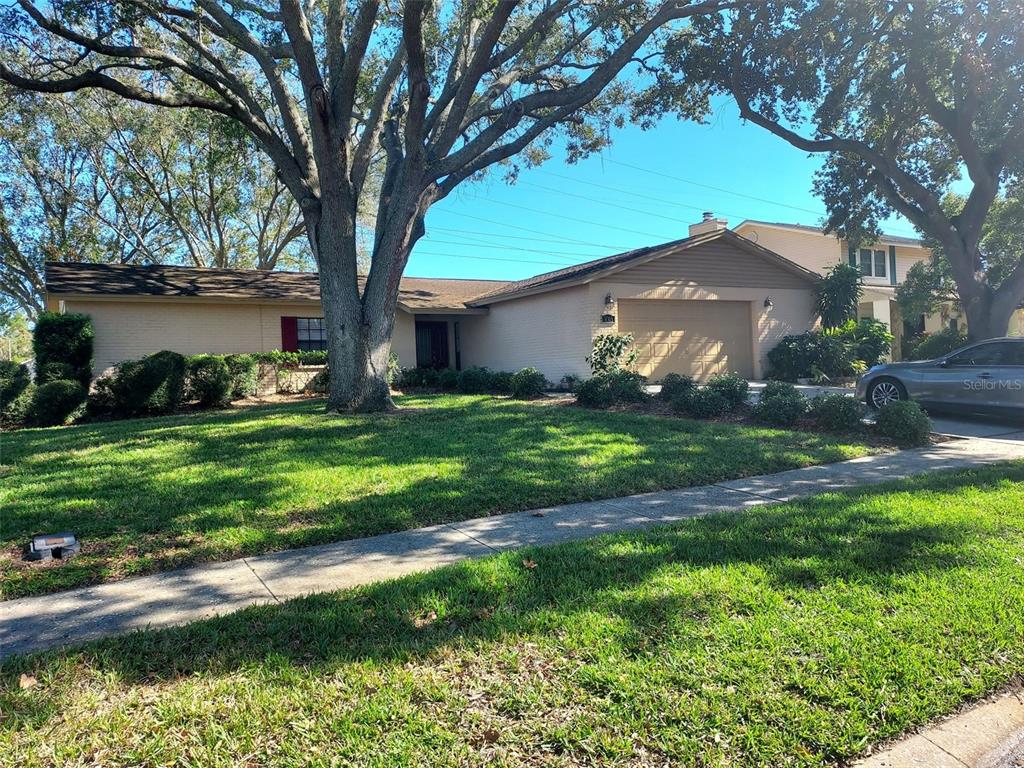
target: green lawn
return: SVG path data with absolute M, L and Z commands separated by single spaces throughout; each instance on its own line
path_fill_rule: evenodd
M 24 431 L 2 435 L 0 506 L 0 584 L 5 598 L 35 594 L 208 560 L 216 560 L 551 504 L 706 483 L 864 455 L 870 449 L 855 439 L 631 414 L 595 412 L 562 405 L 524 403 L 486 397 L 431 396 L 399 399 L 404 412 L 379 416 L 325 415 L 321 401 L 181 417 L 105 423 L 71 428 Z M 21 563 L 21 548 L 31 534 L 71 529 L 85 542 L 81 556 L 49 568 Z
M 565 765 L 810 766 L 841 764 L 866 748 L 1024 675 L 1024 462 L 973 472 L 927 476 L 899 484 L 696 520 L 675 526 L 496 556 L 392 582 L 259 608 L 173 630 L 139 634 L 8 662 L 0 678 L 0 765 L 375 765 Z M 38 681 L 22 690 L 22 674 Z

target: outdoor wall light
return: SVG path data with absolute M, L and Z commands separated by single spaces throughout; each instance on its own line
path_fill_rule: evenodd
M 611 293 L 607 293 L 604 299 L 604 303 L 606 307 L 611 307 L 614 303 L 614 299 Z
M 769 296 L 765 298 L 763 305 L 765 309 L 771 309 L 774 307 L 774 303 L 771 297 Z

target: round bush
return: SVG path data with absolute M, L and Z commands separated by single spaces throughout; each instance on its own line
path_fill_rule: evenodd
M 0 361 L 0 412 L 10 405 L 30 385 L 30 378 L 27 366 L 10 361 Z
M 4 404 L 3 408 L 0 408 L 0 423 L 7 425 L 21 425 L 25 423 L 28 417 L 29 410 L 35 394 L 36 385 L 30 382 L 18 395 Z
M 777 426 L 792 427 L 806 413 L 808 406 L 806 398 L 791 384 L 775 381 L 769 382 L 761 396 L 760 400 L 753 410 L 754 417 L 759 421 Z
M 576 402 L 583 406 L 593 408 L 606 408 L 620 404 L 643 402 L 648 397 L 644 387 L 646 380 L 642 375 L 626 370 L 621 369 L 597 374 L 579 383 L 576 388 Z
M 511 372 L 503 371 L 491 372 L 490 381 L 490 391 L 499 394 L 513 394 L 513 379 L 515 375 Z
M 709 378 L 705 388 L 722 395 L 728 403 L 729 410 L 735 410 L 746 403 L 749 387 L 748 382 L 741 376 L 734 374 L 718 374 Z
M 165 350 L 135 361 L 126 361 L 118 364 L 112 377 L 110 389 L 114 413 L 119 416 L 133 416 L 145 413 L 162 414 L 176 410 L 184 398 L 184 387 L 186 376 L 186 360 L 181 354 Z
M 228 366 L 223 358 L 215 355 L 198 355 L 188 358 L 188 390 L 191 397 L 197 401 L 201 407 L 211 407 L 224 405 L 230 402 L 233 382 Z
M 546 384 L 546 380 L 543 374 L 535 368 L 529 367 L 520 370 L 511 376 L 511 393 L 514 398 L 521 399 L 535 399 L 542 396 Z
M 836 393 L 811 400 L 810 411 L 812 416 L 823 429 L 834 432 L 850 432 L 858 430 L 862 427 L 862 421 L 864 413 L 864 405 L 855 398 Z
M 661 400 L 674 403 L 678 401 L 686 401 L 696 388 L 696 382 L 692 377 L 678 374 L 679 373 L 669 373 L 660 381 L 661 389 L 658 396 Z
M 947 328 L 931 334 L 924 334 L 913 343 L 904 345 L 910 347 L 908 358 L 912 360 L 929 360 L 941 357 L 967 344 L 967 336 L 958 330 Z
M 459 388 L 460 376 L 459 372 L 451 368 L 446 368 L 439 371 L 428 369 L 424 376 L 425 387 L 438 388 L 447 391 L 454 391 Z
M 732 410 L 729 399 L 719 391 L 705 387 L 697 390 L 690 396 L 686 413 L 695 418 L 709 419 L 721 417 Z
M 878 409 L 876 420 L 876 429 L 879 434 L 892 440 L 902 446 L 916 446 L 926 444 L 932 427 L 930 418 L 916 402 L 904 400 L 893 402 Z
M 46 383 L 37 387 L 28 408 L 26 423 L 35 426 L 55 426 L 65 424 L 69 419 L 86 401 L 86 389 L 76 380 L 59 380 Z
M 461 371 L 457 376 L 457 387 L 460 392 L 468 394 L 478 394 L 490 391 L 491 375 L 490 371 L 485 367 L 472 366 Z
M 231 354 L 224 357 L 231 379 L 231 399 L 240 399 L 255 394 L 257 388 L 259 364 L 255 356 L 250 354 Z

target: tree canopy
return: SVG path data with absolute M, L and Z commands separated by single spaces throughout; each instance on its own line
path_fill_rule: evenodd
M 736 9 L 725 17 L 709 16 L 698 18 L 699 42 L 683 37 L 669 46 L 668 67 L 708 81 L 735 100 L 742 118 L 762 127 L 801 150 L 827 156 L 814 188 L 829 208 L 827 228 L 854 242 L 877 235 L 879 223 L 891 214 L 901 214 L 944 251 L 974 338 L 1005 334 L 1010 314 L 1024 296 L 1024 252 L 1019 253 L 1001 281 L 984 268 L 982 249 L 985 223 L 1001 191 L 1020 180 L 1024 167 L 1024 8 L 1018 0 L 924 0 L 912 3 L 893 3 L 888 0 L 770 0 Z M 663 77 L 652 103 L 656 110 L 672 109 L 676 83 Z M 957 181 L 969 188 L 955 213 L 941 203 Z
M 724 0 L 465 0 L 393 3 L 335 0 L 307 4 L 292 0 L 202 0 L 156 4 L 136 0 L 41 3 L 21 0 L 2 17 L 3 58 L 0 77 L 19 87 L 56 94 L 96 87 L 132 100 L 170 108 L 193 107 L 227 116 L 243 127 L 274 162 L 277 174 L 299 204 L 319 270 L 331 369 L 329 404 L 332 408 L 379 409 L 391 406 L 385 374 L 400 280 L 414 243 L 423 235 L 426 210 L 461 184 L 496 165 L 543 160 L 547 141 L 560 134 L 572 159 L 605 145 L 607 128 L 623 120 L 628 87 L 617 76 L 630 67 L 643 68 L 657 51 L 657 36 L 688 19 L 735 4 Z M 363 281 L 358 271 L 357 216 L 370 194 L 376 211 L 369 272 Z M 382 182 L 374 189 L 366 183 L 374 161 L 383 164 Z

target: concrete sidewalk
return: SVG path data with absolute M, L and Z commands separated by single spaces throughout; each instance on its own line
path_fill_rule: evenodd
M 856 763 L 854 768 L 1011 768 L 1024 761 L 1024 701 L 1021 690 L 1017 688 L 1003 693 L 951 717 L 929 725 L 919 732 L 899 741 Z
M 957 440 L 935 446 L 710 485 L 485 517 L 408 531 L 201 566 L 43 596 L 0 602 L 0 657 L 142 629 L 167 627 L 235 611 L 254 604 L 278 602 L 305 594 L 357 586 L 528 545 L 548 544 L 669 523 L 718 511 L 736 510 L 892 480 L 932 471 L 978 467 L 1002 460 L 1024 458 L 1024 440 Z

